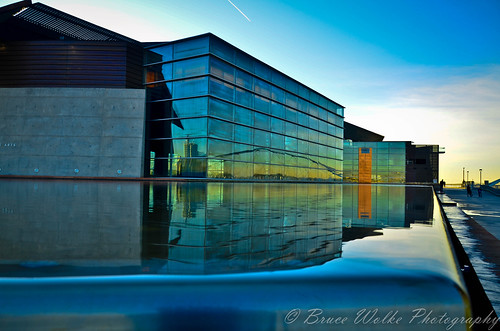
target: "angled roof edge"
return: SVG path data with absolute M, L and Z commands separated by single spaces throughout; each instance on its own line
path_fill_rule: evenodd
M 0 15 L 5 13 L 14 14 L 14 13 L 19 11 L 23 8 L 32 5 L 32 1 L 30 0 L 25 0 L 1 7 L 0 8 Z
M 28 6 L 13 15 L 16 18 L 37 26 L 59 33 L 64 36 L 78 40 L 87 41 L 122 41 L 134 44 L 140 44 L 140 42 L 79 18 L 43 4 L 41 3 L 35 3 Z M 18 8 L 20 9 L 24 6 L 19 2 Z M 32 1 L 23 1 L 24 5 L 25 4 Z

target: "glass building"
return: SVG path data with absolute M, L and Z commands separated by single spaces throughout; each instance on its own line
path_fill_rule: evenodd
M 157 177 L 177 177 L 261 179 L 342 180 L 344 107 L 332 101 L 211 34 L 205 34 L 183 40 L 147 46 L 145 54 L 145 85 L 147 93 L 146 117 L 145 168 L 146 175 Z
M 406 154 L 408 142 L 354 142 L 347 139 L 344 143 L 344 162 L 343 166 L 344 176 L 344 181 L 350 182 L 369 183 L 406 183 Z
M 371 183 L 438 183 L 439 175 L 439 154 L 444 153 L 444 148 L 440 148 L 439 145 L 415 145 L 408 141 L 372 141 L 368 142 L 354 141 L 347 139 L 344 142 L 344 158 L 343 169 L 344 181 L 348 182 Z

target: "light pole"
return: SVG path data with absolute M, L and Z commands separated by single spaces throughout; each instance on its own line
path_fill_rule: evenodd
M 482 179 L 482 169 L 481 168 L 479 169 L 480 175 L 480 180 L 479 184 L 481 187 Z
M 465 185 L 465 167 L 463 167 L 463 178 L 462 185 Z

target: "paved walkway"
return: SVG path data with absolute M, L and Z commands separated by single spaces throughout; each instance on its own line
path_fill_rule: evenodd
M 477 189 L 473 191 L 473 197 L 467 197 L 465 189 L 445 189 L 445 194 L 451 199 L 457 202 L 459 208 L 463 210 L 468 215 L 472 217 L 478 223 L 499 240 L 500 240 L 500 197 L 484 191 L 483 190 L 482 197 L 478 197 Z
M 500 203 L 500 197 L 484 192 L 482 197 L 478 197 L 476 190 L 473 197 L 467 197 L 465 189 L 445 189 L 444 194 L 438 194 L 438 198 L 442 201 L 444 210 L 454 230 L 470 260 L 487 295 L 497 313 L 500 314 Z M 456 206 L 452 203 L 456 201 Z

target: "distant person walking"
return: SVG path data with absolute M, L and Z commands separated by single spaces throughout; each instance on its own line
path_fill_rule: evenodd
M 443 193 L 444 193 L 444 189 L 445 183 L 443 179 L 440 181 L 440 192 Z
M 478 192 L 478 197 L 482 197 L 482 189 L 480 185 L 477 190 Z
M 467 195 L 468 197 L 472 197 L 473 195 L 472 190 L 470 184 L 467 184 L 467 189 L 466 187 L 467 191 Z

